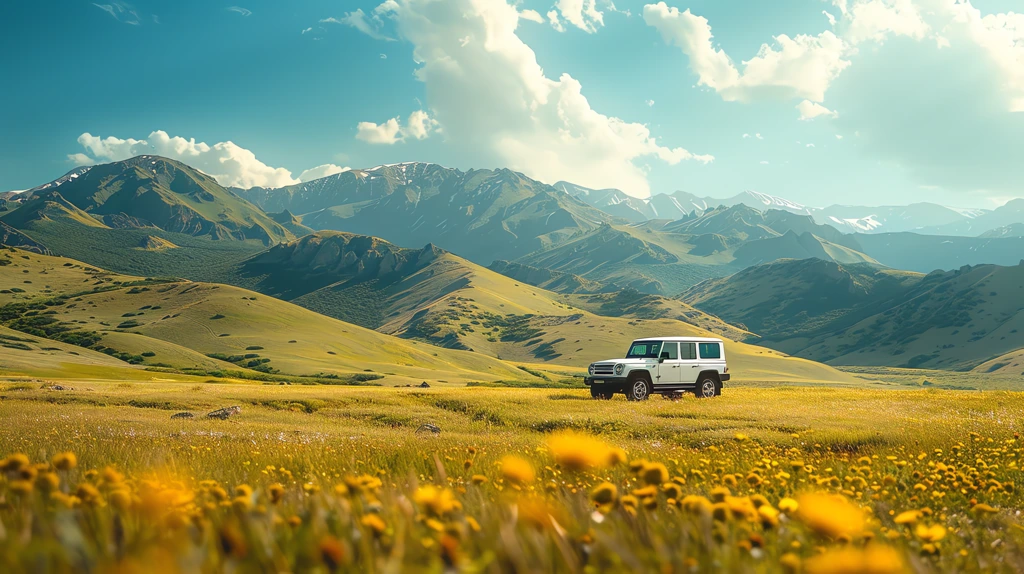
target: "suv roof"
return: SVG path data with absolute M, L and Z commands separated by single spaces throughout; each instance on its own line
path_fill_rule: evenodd
M 634 341 L 667 341 L 672 342 L 683 341 L 688 342 L 692 341 L 699 342 L 723 342 L 721 338 L 698 337 L 689 337 L 668 336 L 664 337 L 648 337 L 635 339 Z

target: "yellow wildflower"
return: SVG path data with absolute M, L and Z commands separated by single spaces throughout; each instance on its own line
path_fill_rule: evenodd
M 864 529 L 864 517 L 862 511 L 842 497 L 821 493 L 802 495 L 799 500 L 799 517 L 806 525 L 819 534 L 834 538 L 844 535 L 850 536 L 858 534 Z
M 512 484 L 522 486 L 530 484 L 536 480 L 536 474 L 532 464 L 528 461 L 519 457 L 510 455 L 501 459 L 501 471 L 504 478 Z

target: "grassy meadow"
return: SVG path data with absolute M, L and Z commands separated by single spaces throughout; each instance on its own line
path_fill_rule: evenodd
M 1021 393 L 805 387 L 733 387 L 715 400 L 592 401 L 584 390 L 452 387 L 421 389 L 232 383 L 194 378 L 147 382 L 83 381 L 52 391 L 54 381 L 10 377 L 0 388 L 0 452 L 4 453 L 0 483 L 0 567 L 5 571 L 448 571 L 682 571 L 787 572 L 1020 571 L 1024 566 L 1024 531 L 1019 524 L 1020 422 L 1024 413 Z M 226 420 L 205 418 L 206 412 L 235 404 L 242 412 Z M 178 411 L 195 413 L 194 419 L 171 419 Z
M 621 355 L 623 341 L 655 332 L 707 335 L 705 329 L 670 318 L 693 313 L 685 305 L 664 305 L 653 314 L 605 317 L 593 311 L 629 303 L 600 297 L 554 299 L 545 292 L 460 266 L 435 282 L 427 278 L 414 284 L 419 307 L 396 309 L 399 324 L 428 307 L 482 351 L 450 349 L 357 326 L 269 296 L 229 285 L 114 274 L 73 260 L 6 250 L 0 254 L 0 572 L 591 572 L 604 571 L 848 573 L 943 572 L 1018 572 L 1024 570 L 1024 530 L 1020 517 L 1021 424 L 1024 400 L 1013 357 L 973 372 L 829 366 L 746 343 L 725 341 L 732 379 L 718 399 L 593 400 L 578 378 L 587 361 Z M 445 292 L 444 285 L 463 277 L 476 286 L 460 297 Z M 241 410 L 223 420 L 206 414 L 233 405 Z M 505 310 L 540 313 L 521 324 Z

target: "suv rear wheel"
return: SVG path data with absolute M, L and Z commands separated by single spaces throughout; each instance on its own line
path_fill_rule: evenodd
M 652 388 L 650 380 L 645 376 L 639 376 L 627 383 L 626 392 L 627 399 L 631 401 L 637 401 L 646 400 L 650 397 Z
M 712 398 L 721 394 L 721 384 L 717 377 L 710 375 L 701 375 L 695 388 L 694 389 L 694 394 L 699 398 Z

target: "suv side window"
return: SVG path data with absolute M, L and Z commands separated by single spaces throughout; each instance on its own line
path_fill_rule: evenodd
M 677 343 L 671 342 L 666 342 L 663 346 L 661 352 L 661 358 L 668 360 L 678 360 L 678 347 Z
M 701 359 L 721 359 L 721 349 L 720 344 L 716 342 L 716 343 L 699 343 Z
M 697 356 L 696 343 L 680 343 L 680 359 L 685 360 L 696 360 Z

